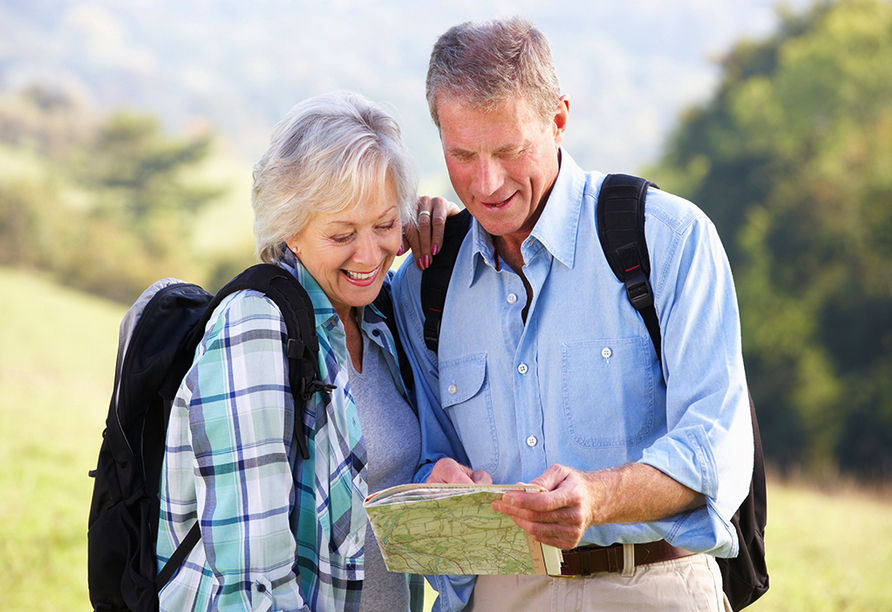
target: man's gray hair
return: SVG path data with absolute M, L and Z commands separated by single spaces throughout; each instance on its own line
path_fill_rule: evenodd
M 274 129 L 269 148 L 254 168 L 252 197 L 256 248 L 261 261 L 274 262 L 285 242 L 303 230 L 317 213 L 336 213 L 364 202 L 381 200 L 391 185 L 396 196 L 400 219 L 403 225 L 414 223 L 418 181 L 414 162 L 403 145 L 399 127 L 395 119 L 380 106 L 355 93 L 339 91 L 313 97 L 297 104 Z
M 481 23 L 467 22 L 453 27 L 441 36 L 435 44 L 431 55 L 426 84 L 426 96 L 434 123 L 440 129 L 437 104 L 440 99 L 452 97 L 471 107 L 489 110 L 517 94 L 528 101 L 542 121 L 548 121 L 553 117 L 560 99 L 560 88 L 547 37 L 526 19 L 515 17 L 507 20 L 497 20 Z

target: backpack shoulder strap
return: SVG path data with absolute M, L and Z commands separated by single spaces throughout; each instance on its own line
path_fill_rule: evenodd
M 431 265 L 422 273 L 421 290 L 421 302 L 424 319 L 424 339 L 429 351 L 437 352 L 442 315 L 451 276 L 460 247 L 470 227 L 471 214 L 465 209 L 461 213 L 448 218 L 446 222 L 442 247 L 432 261 Z
M 301 417 L 305 403 L 317 392 L 330 392 L 333 387 L 319 381 L 318 360 L 319 346 L 315 331 L 314 309 L 310 297 L 292 274 L 276 265 L 263 263 L 250 267 L 235 277 L 216 294 L 193 331 L 193 336 L 189 340 L 194 350 L 187 356 L 191 359 L 197 346 L 214 311 L 226 297 L 238 291 L 252 289 L 263 293 L 275 302 L 283 316 L 287 332 L 286 355 L 289 360 L 289 380 L 295 399 L 295 426 L 303 422 Z M 305 460 L 310 458 L 305 438 L 296 431 L 295 436 L 302 456 Z M 171 380 L 164 383 L 165 392 L 173 398 L 180 380 Z
M 196 522 L 181 542 L 158 574 L 155 579 L 156 590 L 160 591 L 170 580 L 200 539 L 201 535 L 200 531 L 199 522 Z
M 272 264 L 258 264 L 247 269 L 232 280 L 217 294 L 211 306 L 215 308 L 224 297 L 239 290 L 252 289 L 262 292 L 275 302 L 282 314 L 287 330 L 286 356 L 289 360 L 289 380 L 295 399 L 295 437 L 304 460 L 310 459 L 305 436 L 299 434 L 305 404 L 317 392 L 329 393 L 334 387 L 321 382 L 318 366 L 319 343 L 315 331 L 314 310 L 311 299 L 304 288 L 290 272 Z M 205 316 L 209 316 L 213 308 L 209 308 Z
M 641 315 L 651 337 L 657 355 L 661 360 L 661 339 L 659 323 L 654 305 L 654 294 L 649 280 L 650 266 L 644 231 L 644 215 L 646 194 L 649 187 L 659 188 L 653 183 L 641 178 L 620 174 L 611 174 L 605 178 L 599 191 L 597 206 L 597 223 L 599 238 L 606 258 L 612 270 L 619 280 L 624 283 L 629 301 Z

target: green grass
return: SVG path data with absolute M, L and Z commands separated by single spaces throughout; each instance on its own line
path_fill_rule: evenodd
M 0 576 L 3 607 L 8 610 L 76 611 L 90 609 L 86 591 L 86 535 L 92 483 L 87 474 L 95 465 L 113 377 L 118 325 L 125 308 L 52 285 L 34 276 L 0 268 L 0 394 L 0 565 Z
M 92 483 L 86 474 L 95 464 L 111 388 L 119 322 L 125 308 L 55 286 L 34 275 L 0 268 L 0 431 L 0 597 L 5 611 L 89 611 L 86 583 L 86 535 Z M 769 488 L 769 523 L 767 540 L 772 587 L 766 596 L 749 609 L 755 612 L 892 611 L 892 497 L 866 493 L 848 485 L 831 492 L 771 481 Z

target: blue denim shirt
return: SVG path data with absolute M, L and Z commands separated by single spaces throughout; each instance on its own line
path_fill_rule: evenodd
M 730 267 L 714 226 L 704 213 L 688 201 L 654 189 L 648 193 L 645 228 L 651 264 L 651 278 L 663 340 L 663 362 L 659 361 L 646 328 L 608 265 L 598 238 L 595 212 L 598 190 L 605 175 L 583 172 L 563 150 L 561 170 L 544 211 L 522 248 L 525 275 L 533 290 L 525 324 L 520 313 L 528 302 L 521 277 L 504 264 L 496 269 L 490 237 L 475 220 L 460 250 L 448 290 L 437 356 L 424 346 L 419 295 L 421 275 L 410 260 L 400 269 L 394 283 L 397 316 L 417 381 L 423 439 L 422 466 L 416 480 L 425 481 L 437 459 L 447 456 L 491 474 L 495 484 L 533 480 L 554 463 L 594 471 L 636 461 L 648 464 L 707 497 L 704 509 L 650 523 L 598 525 L 587 529 L 583 544 L 642 543 L 664 539 L 687 550 L 734 557 L 738 544 L 729 520 L 748 491 L 753 462 L 753 441 L 741 347 L 739 315 Z

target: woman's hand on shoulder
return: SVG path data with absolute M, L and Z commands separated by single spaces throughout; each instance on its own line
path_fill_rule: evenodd
M 462 209 L 456 204 L 440 197 L 419 196 L 417 206 L 417 227 L 403 227 L 403 253 L 411 249 L 413 259 L 420 270 L 426 269 L 442 245 L 446 218 L 459 213 Z

